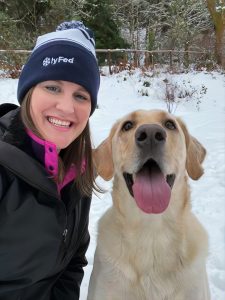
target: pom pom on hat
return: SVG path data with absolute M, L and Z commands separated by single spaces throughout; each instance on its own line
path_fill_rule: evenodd
M 94 33 L 80 21 L 71 21 L 69 22 L 64 22 L 57 27 L 55 32 L 48 33 L 39 37 L 31 54 L 21 73 L 19 80 L 17 93 L 19 103 L 21 104 L 24 97 L 30 88 L 41 82 L 49 80 L 63 80 L 73 82 L 82 86 L 90 93 L 92 106 L 91 115 L 97 106 L 97 98 L 100 82 L 100 77 L 99 70 L 96 58 Z
M 56 31 L 58 31 L 70 29 L 81 28 L 86 29 L 86 28 L 82 21 L 66 21 L 57 26 Z

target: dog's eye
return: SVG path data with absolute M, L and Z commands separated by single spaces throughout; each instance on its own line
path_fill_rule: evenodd
M 123 124 L 122 129 L 123 131 L 127 131 L 133 128 L 133 123 L 131 121 L 127 121 Z
M 167 120 L 165 123 L 165 127 L 171 130 L 175 130 L 177 128 L 175 122 L 171 120 Z

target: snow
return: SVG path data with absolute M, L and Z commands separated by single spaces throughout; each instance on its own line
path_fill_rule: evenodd
M 172 74 L 155 71 L 145 74 L 139 70 L 131 73 L 125 71 L 118 74 L 102 76 L 99 94 L 99 107 L 90 119 L 93 143 L 96 147 L 108 134 L 113 123 L 123 115 L 137 109 L 167 109 L 165 99 L 166 82 L 172 87 L 177 103 L 171 107 L 175 115 L 179 116 L 185 121 L 191 134 L 197 138 L 207 149 L 207 156 L 204 163 L 205 175 L 197 181 L 190 180 L 192 191 L 192 206 L 195 213 L 208 232 L 209 238 L 209 251 L 207 267 L 212 300 L 225 300 L 225 75 L 219 72 L 192 72 L 180 74 Z M 86 300 L 88 284 L 93 262 L 94 253 L 96 245 L 97 223 L 100 217 L 111 204 L 111 183 L 98 178 L 98 183 L 108 191 L 104 194 L 93 195 L 90 217 L 90 230 L 91 240 L 87 255 L 89 264 L 85 269 L 85 274 L 81 289 L 81 300 Z M 17 103 L 16 96 L 17 79 L 0 79 L 0 103 L 7 102 Z M 146 82 L 150 83 L 150 87 L 143 83 Z M 177 98 L 185 96 L 185 98 Z

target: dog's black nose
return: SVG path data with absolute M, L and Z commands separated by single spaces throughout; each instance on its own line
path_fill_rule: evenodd
M 136 131 L 135 136 L 136 144 L 140 147 L 142 148 L 146 146 L 150 146 L 152 147 L 159 146 L 165 143 L 166 139 L 166 132 L 163 128 L 156 124 L 147 124 L 140 126 Z

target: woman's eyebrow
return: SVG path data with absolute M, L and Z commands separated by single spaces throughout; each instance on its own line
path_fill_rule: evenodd
M 81 87 L 79 87 L 77 91 L 82 91 L 88 93 L 88 92 L 85 88 Z
M 64 83 L 60 80 L 51 80 L 54 81 L 62 85 Z

